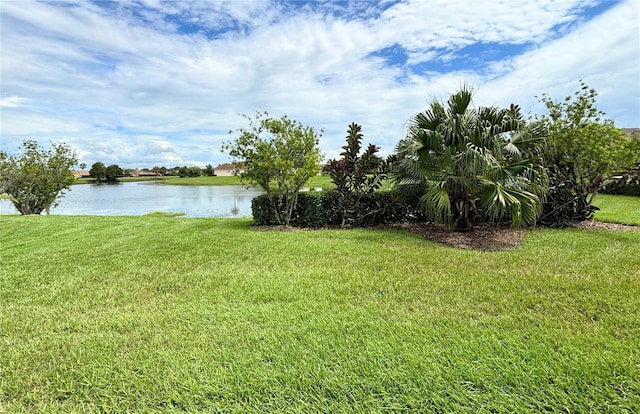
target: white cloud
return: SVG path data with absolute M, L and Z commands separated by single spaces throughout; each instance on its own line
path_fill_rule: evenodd
M 29 101 L 27 100 L 29 99 L 16 96 L 11 96 L 4 98 L 0 98 L 0 107 L 15 108 L 20 107 L 25 105 L 22 104 Z
M 614 8 L 606 15 L 598 17 L 573 31 L 566 36 L 516 58 L 510 62 L 504 62 L 506 69 L 501 70 L 501 76 L 486 83 L 480 92 L 487 99 L 492 99 L 492 103 L 506 105 L 508 100 L 522 103 L 524 109 L 534 111 L 543 111 L 542 105 L 536 101 L 535 96 L 547 92 L 554 100 L 560 100 L 578 90 L 580 78 L 599 92 L 598 105 L 621 126 L 631 126 L 640 125 L 640 39 L 640 8 L 637 3 L 629 1 Z

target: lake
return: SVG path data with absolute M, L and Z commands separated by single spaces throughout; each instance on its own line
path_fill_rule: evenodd
M 177 186 L 152 183 L 128 182 L 116 184 L 94 184 L 74 185 L 65 194 L 57 207 L 51 209 L 50 213 L 57 215 L 143 215 L 153 211 L 172 212 L 184 212 L 187 217 L 251 217 L 251 201 L 254 197 L 263 193 L 262 189 L 255 187 L 247 188 L 241 185 L 221 186 Z M 0 200 L 0 213 L 17 213 L 12 204 L 7 200 Z

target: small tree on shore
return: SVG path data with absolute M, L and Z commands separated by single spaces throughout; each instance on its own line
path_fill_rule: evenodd
M 105 172 L 105 179 L 107 183 L 116 183 L 118 182 L 118 178 L 124 176 L 124 172 L 123 171 L 118 165 L 114 164 L 113 164 L 106 167 Z
M 298 193 L 307 181 L 318 172 L 322 157 L 318 144 L 322 131 L 318 133 L 311 126 L 304 126 L 298 122 L 290 119 L 285 115 L 278 119 L 269 117 L 267 112 L 257 112 L 255 118 L 245 115 L 241 115 L 249 121 L 249 127 L 228 131 L 232 134 L 237 134 L 236 138 L 223 146 L 223 151 L 228 152 L 235 163 L 242 163 L 245 171 L 240 174 L 241 180 L 256 184 L 264 189 L 279 223 L 288 226 L 290 222 L 292 213 L 297 201 Z
M 101 162 L 97 162 L 92 165 L 90 170 L 89 173 L 90 177 L 91 177 L 95 179 L 98 184 L 102 181 L 106 180 L 106 166 Z
M 58 200 L 75 180 L 71 170 L 77 162 L 76 155 L 68 145 L 52 143 L 50 149 L 46 150 L 38 145 L 37 141 L 25 140 L 18 155 L 11 156 L 0 151 L 0 193 L 6 193 L 20 214 L 38 214 L 58 204 Z

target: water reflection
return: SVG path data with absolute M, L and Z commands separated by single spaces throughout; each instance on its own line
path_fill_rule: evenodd
M 177 186 L 148 183 L 138 183 L 134 182 L 109 185 L 75 185 L 62 199 L 59 206 L 51 209 L 51 214 L 66 215 L 143 215 L 152 211 L 175 212 L 184 212 L 187 217 L 240 217 L 251 216 L 251 200 L 256 196 L 264 192 L 258 188 L 247 188 L 238 185 L 230 186 Z M 14 207 L 6 200 L 0 200 L 0 213 L 16 213 Z

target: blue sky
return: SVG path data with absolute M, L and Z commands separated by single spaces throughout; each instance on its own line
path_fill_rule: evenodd
M 65 142 L 75 148 L 81 161 L 89 165 L 97 161 L 132 168 L 185 165 L 215 165 L 229 160 L 220 150 L 221 144 L 233 137 L 227 131 L 246 126 L 239 115 L 267 111 L 274 116 L 284 115 L 325 131 L 319 143 L 327 159 L 337 157 L 350 122 L 362 124 L 365 141 L 380 145 L 384 154 L 389 154 L 405 132 L 406 121 L 435 99 L 444 100 L 466 82 L 476 88 L 475 105 L 520 105 L 525 113 L 544 113 L 537 97 L 546 92 L 557 101 L 578 90 L 580 78 L 599 92 L 598 105 L 620 127 L 640 127 L 640 2 L 636 0 L 575 0 L 523 2 L 508 0 L 299 1 L 228 0 L 195 1 L 161 0 L 98 2 L 79 0 L 46 2 L 1 0 L 0 149 L 13 153 L 24 139 Z

